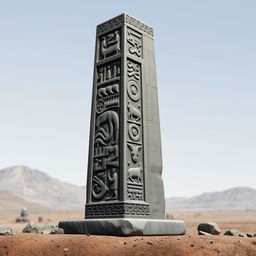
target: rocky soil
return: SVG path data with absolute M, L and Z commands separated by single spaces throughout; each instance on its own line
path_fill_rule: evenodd
M 165 236 L 151 237 L 116 237 L 98 236 L 76 235 L 64 235 L 30 234 L 18 233 L 12 236 L 4 236 L 0 237 L 0 256 L 34 256 L 45 255 L 58 256 L 62 255 L 71 256 L 80 256 L 84 255 L 93 256 L 99 255 L 103 256 L 126 255 L 145 255 L 149 256 L 153 255 L 178 256 L 206 256 L 211 255 L 232 256 L 236 255 L 243 256 L 256 256 L 256 238 L 248 238 L 221 236 L 203 236 L 191 235 L 169 237 Z

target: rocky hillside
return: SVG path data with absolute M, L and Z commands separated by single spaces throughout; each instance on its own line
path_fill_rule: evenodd
M 83 209 L 85 202 L 85 189 L 77 186 L 65 183 L 51 177 L 43 172 L 23 166 L 16 166 L 0 170 L 0 195 L 5 199 L 9 197 L 9 200 L 4 200 L 7 202 L 13 202 L 10 206 L 15 207 L 15 201 L 18 208 L 20 204 L 35 204 L 43 207 L 55 209 Z
M 35 209 L 39 208 L 46 209 L 84 210 L 85 201 L 85 188 L 65 183 L 51 177 L 43 172 L 23 166 L 15 166 L 0 170 L 0 210 L 17 209 L 24 207 Z M 256 189 L 244 187 L 238 187 L 219 192 L 204 193 L 200 195 L 188 198 L 170 198 L 166 199 L 166 210 L 177 209 L 256 209 Z
M 200 195 L 187 198 L 168 198 L 166 201 L 166 206 L 167 210 L 176 209 L 256 209 L 256 189 L 245 187 L 239 187 L 217 192 L 204 193 Z

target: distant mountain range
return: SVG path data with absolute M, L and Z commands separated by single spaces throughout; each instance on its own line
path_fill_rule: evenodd
M 65 183 L 53 178 L 41 171 L 24 166 L 14 166 L 0 170 L 0 210 L 21 209 L 19 208 L 26 207 L 37 210 L 48 209 L 80 210 L 84 210 L 85 200 L 85 188 Z M 204 193 L 200 195 L 188 198 L 166 198 L 166 210 L 177 209 L 256 209 L 256 189 L 245 187 L 238 187 L 219 192 Z
M 166 199 L 166 208 L 170 210 L 171 209 L 256 209 L 256 189 L 251 188 L 247 187 L 237 187 L 218 192 L 213 192 L 205 193 L 195 196 L 187 198 L 181 197 L 175 197 Z
M 81 187 L 62 182 L 49 176 L 43 172 L 24 166 L 14 166 L 12 167 L 0 170 L 0 200 L 0 208 L 5 209 L 6 207 L 17 208 L 24 207 L 27 205 L 34 208 L 57 209 L 68 209 L 70 210 L 83 209 L 85 204 L 85 189 Z

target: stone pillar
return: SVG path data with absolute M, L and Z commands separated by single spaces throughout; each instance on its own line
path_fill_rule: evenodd
M 92 100 L 87 185 L 87 200 L 85 210 L 85 221 L 76 222 L 71 230 L 71 226 L 64 231 L 72 232 L 85 233 L 85 226 L 81 229 L 81 223 L 86 223 L 86 232 L 97 234 L 109 234 L 115 230 L 113 234 L 128 235 L 127 232 L 120 232 L 116 230 L 122 226 L 133 226 L 131 234 L 138 234 L 138 225 L 147 225 L 149 228 L 142 228 L 142 234 L 185 234 L 185 224 L 180 221 L 159 221 L 155 219 L 163 219 L 165 214 L 165 203 L 162 176 L 162 167 L 161 144 L 155 61 L 154 52 L 153 29 L 127 14 L 123 14 L 97 26 L 94 69 L 93 91 Z M 88 223 L 93 223 L 94 228 L 90 229 Z M 165 229 L 169 225 L 169 230 Z

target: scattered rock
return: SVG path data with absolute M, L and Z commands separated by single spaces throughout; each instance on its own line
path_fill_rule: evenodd
M 252 236 L 255 237 L 256 237 L 256 233 Z
M 203 231 L 199 231 L 198 234 L 199 235 L 211 235 L 211 234 Z
M 47 234 L 64 234 L 64 230 L 63 229 L 56 226 L 49 225 L 45 225 L 40 227 L 37 225 L 31 222 L 30 224 L 29 222 L 23 230 L 23 233 L 30 233 Z
M 237 236 L 242 235 L 241 232 L 235 229 L 232 229 L 227 231 L 223 234 L 226 235 L 233 236 Z
M 63 249 L 64 251 L 65 252 L 69 251 L 69 248 L 65 248 Z
M 45 225 L 41 227 L 39 227 L 38 232 L 40 234 L 51 234 L 54 229 L 54 226 L 50 225 Z
M 5 235 L 6 236 L 13 235 L 12 229 L 10 227 L 6 226 L 0 226 L 0 235 Z
M 253 237 L 253 235 L 248 233 L 247 234 L 246 233 L 247 237 Z
M 41 223 L 43 222 L 43 217 L 41 216 L 38 217 L 38 222 Z
M 56 227 L 53 228 L 51 232 L 51 234 L 64 234 L 64 229 L 60 228 L 56 226 Z
M 201 231 L 214 235 L 219 235 L 221 232 L 219 227 L 218 224 L 211 222 L 207 222 L 209 223 L 200 223 L 197 228 L 198 232 Z
M 32 222 L 28 223 L 25 227 L 22 232 L 25 233 L 38 233 L 39 228 L 38 225 L 37 225 Z
M 147 240 L 147 244 L 153 245 L 153 243 L 148 241 Z
M 246 237 L 244 234 L 240 233 L 239 236 L 240 237 Z

